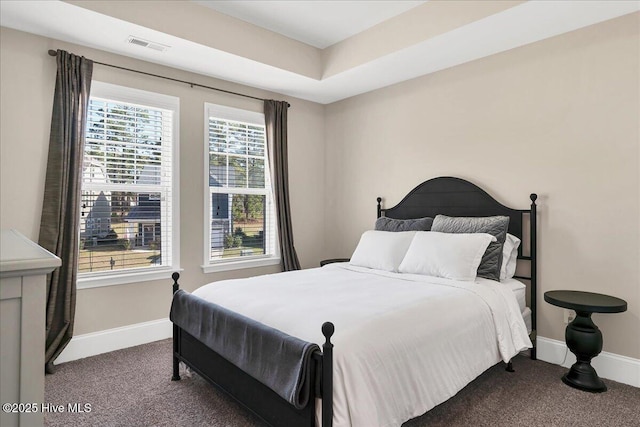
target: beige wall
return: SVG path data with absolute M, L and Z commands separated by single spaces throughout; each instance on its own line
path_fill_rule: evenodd
M 376 197 L 383 196 L 387 207 L 395 205 L 408 191 L 426 179 L 444 175 L 460 176 L 479 184 L 505 205 L 527 209 L 529 192 L 539 193 L 539 335 L 563 341 L 562 310 L 543 302 L 542 292 L 554 289 L 577 289 L 611 294 L 628 300 L 629 310 L 621 314 L 594 314 L 594 320 L 604 333 L 604 351 L 640 358 L 640 248 L 639 119 L 640 115 L 638 14 L 634 14 L 329 105 L 326 109 L 326 181 L 327 252 L 336 257 L 351 255 L 361 233 L 374 225 Z
M 180 71 L 9 29 L 2 27 L 0 41 L 1 104 L 0 109 L 0 227 L 16 228 L 28 237 L 37 241 L 42 204 L 55 73 L 55 60 L 47 54 L 47 50 L 59 48 L 99 61 L 156 73 L 261 97 L 286 99 L 280 95 Z M 180 215 L 182 284 L 188 291 L 210 281 L 279 271 L 278 267 L 253 269 L 206 275 L 202 273 L 204 238 L 204 166 L 204 102 L 210 102 L 258 111 L 263 111 L 261 102 L 139 75 L 96 65 L 93 77 L 97 80 L 180 97 Z M 291 107 L 289 111 L 289 141 L 291 204 L 296 247 L 303 267 L 316 266 L 322 257 L 324 233 L 323 193 L 324 179 L 324 107 L 318 104 L 288 97 Z M 75 335 L 168 317 L 171 295 L 169 280 L 138 283 L 82 290 L 78 290 Z

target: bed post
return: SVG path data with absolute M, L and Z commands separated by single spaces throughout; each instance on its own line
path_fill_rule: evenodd
M 180 331 L 178 326 L 174 322 L 173 327 L 173 353 L 172 357 L 173 365 L 173 373 L 171 379 L 172 381 L 176 381 L 181 379 L 179 373 L 179 360 L 177 356 L 179 352 Z M 173 285 L 173 295 L 177 292 L 179 288 L 178 280 L 180 276 L 178 272 L 174 272 L 171 276 L 174 282 Z
M 322 427 L 332 427 L 333 409 L 333 344 L 329 341 L 335 330 L 333 323 L 329 322 L 325 322 L 322 326 L 322 332 L 326 340 L 322 347 L 323 347 L 322 363 Z
M 530 296 L 532 315 L 532 330 L 534 333 L 534 339 L 533 346 L 531 350 L 531 359 L 536 361 L 537 357 L 537 348 L 537 267 L 537 215 L 536 206 L 537 194 L 533 193 L 530 196 L 531 201 L 530 228 L 530 246 L 531 268 L 531 296 Z
M 381 208 L 381 203 L 382 199 L 383 198 L 379 197 L 377 199 L 377 218 L 379 218 L 381 217 L 381 213 L 382 209 Z

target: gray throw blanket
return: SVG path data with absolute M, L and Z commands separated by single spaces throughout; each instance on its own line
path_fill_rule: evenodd
M 170 320 L 226 359 L 271 389 L 298 409 L 305 407 L 310 399 L 312 385 L 310 379 L 310 365 L 313 352 L 320 349 L 317 344 L 306 342 L 215 304 L 190 294 L 181 289 L 174 294 L 170 314 Z

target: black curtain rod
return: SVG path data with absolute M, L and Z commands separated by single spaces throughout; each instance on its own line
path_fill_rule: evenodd
M 176 82 L 187 84 L 193 87 L 195 86 L 221 92 L 234 95 L 253 99 L 262 101 L 266 101 L 266 99 L 231 91 L 213 87 L 200 84 L 178 79 L 173 78 L 151 73 L 141 71 L 124 67 L 114 65 L 91 60 L 95 64 L 96 64 L 114 68 L 137 73 L 158 78 L 169 80 Z M 57 52 L 51 49 L 47 51 L 49 55 L 54 57 L 57 56 Z M 289 107 L 291 106 L 288 102 L 287 105 Z

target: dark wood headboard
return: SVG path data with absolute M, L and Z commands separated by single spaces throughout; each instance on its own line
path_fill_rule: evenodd
M 426 181 L 419 185 L 406 195 L 396 206 L 389 208 L 382 208 L 382 199 L 378 197 L 378 217 L 383 216 L 398 219 L 406 219 L 426 217 L 434 217 L 439 214 L 456 217 L 508 216 L 510 218 L 508 232 L 524 241 L 525 233 L 525 215 L 530 221 L 534 218 L 536 194 L 529 195 L 532 201 L 531 208 L 526 210 L 507 207 L 497 201 L 485 191 L 476 185 L 461 178 L 449 177 L 438 177 Z M 519 250 L 519 259 L 530 259 L 522 254 L 522 244 Z M 531 238 L 530 234 L 525 237 Z
M 529 209 L 515 209 L 502 205 L 484 190 L 472 183 L 463 179 L 454 177 L 438 177 L 423 182 L 406 195 L 396 206 L 389 208 L 382 208 L 382 197 L 377 197 L 377 217 L 383 216 L 398 219 L 407 219 L 427 217 L 434 217 L 439 214 L 456 217 L 508 216 L 510 218 L 508 232 L 523 240 L 518 250 L 518 258 L 531 261 L 531 273 L 529 277 L 515 276 L 520 279 L 530 280 L 530 302 L 532 313 L 532 327 L 535 336 L 536 325 L 537 273 L 536 246 L 537 236 L 536 201 L 538 196 L 534 193 L 530 194 L 531 205 Z M 535 358 L 535 343 L 532 352 L 532 358 Z M 527 247 L 525 252 L 525 243 L 528 243 Z M 524 226 L 528 222 L 529 227 Z

